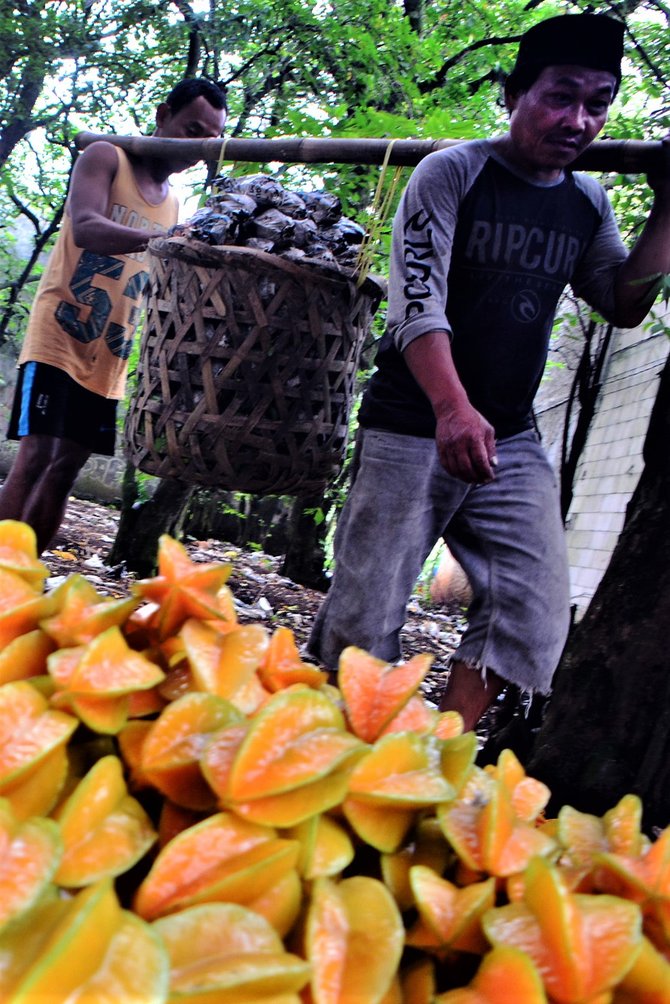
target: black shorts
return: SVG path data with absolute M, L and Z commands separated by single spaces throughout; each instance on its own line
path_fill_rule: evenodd
M 117 401 L 105 398 L 84 388 L 62 370 L 44 363 L 28 362 L 20 367 L 7 435 L 9 439 L 19 439 L 27 435 L 42 435 L 71 440 L 89 449 L 94 453 L 112 456 L 114 452 Z

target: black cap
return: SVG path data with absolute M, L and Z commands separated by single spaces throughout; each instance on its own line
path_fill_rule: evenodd
M 553 17 L 538 23 L 525 32 L 520 41 L 516 62 L 511 76 L 530 73 L 537 75 L 547 66 L 558 65 L 575 65 L 611 73 L 619 83 L 621 76 L 621 62 L 623 55 L 624 24 L 605 15 L 597 14 L 567 14 Z

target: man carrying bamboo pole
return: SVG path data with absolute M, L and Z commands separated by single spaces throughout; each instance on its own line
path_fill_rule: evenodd
M 192 165 L 183 159 L 157 159 L 147 155 L 129 156 L 108 142 L 95 142 L 79 158 L 73 171 L 63 226 L 38 289 L 19 360 L 20 368 L 8 436 L 21 442 L 0 497 L 0 519 L 18 519 L 33 526 L 40 551 L 48 545 L 60 525 L 69 494 L 78 473 L 93 452 L 113 456 L 117 401 L 123 397 L 130 350 L 148 274 L 145 262 L 147 243 L 153 234 L 166 231 L 177 219 L 178 204 L 167 179 Z M 220 137 L 226 118 L 225 92 L 210 80 L 192 78 L 179 82 L 157 109 L 155 135 L 176 138 Z
M 623 245 L 605 192 L 593 178 L 571 172 L 570 165 L 601 131 L 619 87 L 624 25 L 606 16 L 579 14 L 553 17 L 531 28 L 521 39 L 516 64 L 504 88 L 510 131 L 495 140 L 470 142 L 428 155 L 413 173 L 394 222 L 387 331 L 380 344 L 376 369 L 362 401 L 355 477 L 336 532 L 334 577 L 308 643 L 311 654 L 334 669 L 343 645 L 354 644 L 391 663 L 401 658 L 399 635 L 406 616 L 406 603 L 427 555 L 441 535 L 466 572 L 473 590 L 468 627 L 453 658 L 440 708 L 461 712 L 466 730 L 471 730 L 508 682 L 529 693 L 547 693 L 567 636 L 569 617 L 567 556 L 554 475 L 533 426 L 532 402 L 542 374 L 557 301 L 567 284 L 612 324 L 633 328 L 647 315 L 658 289 L 658 274 L 670 272 L 670 173 L 650 180 L 655 196 L 650 218 L 630 253 Z

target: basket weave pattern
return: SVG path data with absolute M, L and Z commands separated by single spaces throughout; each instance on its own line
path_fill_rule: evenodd
M 343 461 L 360 351 L 382 292 L 370 279 L 360 289 L 332 269 L 314 270 L 269 254 L 245 248 L 216 248 L 175 238 L 151 241 L 151 274 L 147 314 L 138 367 L 138 383 L 126 425 L 126 443 L 131 463 L 146 473 L 204 486 L 262 494 L 302 494 L 321 489 L 337 473 Z

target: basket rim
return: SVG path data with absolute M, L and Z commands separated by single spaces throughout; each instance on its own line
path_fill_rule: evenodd
M 158 236 L 151 239 L 148 245 L 149 253 L 160 258 L 171 257 L 193 264 L 198 264 L 207 267 L 221 268 L 244 259 L 279 269 L 302 280 L 307 276 L 320 279 L 327 283 L 342 286 L 346 285 L 353 286 L 356 282 L 356 274 L 348 275 L 332 266 L 309 258 L 304 264 L 294 262 L 277 255 L 258 249 L 235 245 L 212 245 L 189 238 L 175 236 L 171 237 Z M 387 294 L 387 283 L 383 277 L 368 274 L 360 287 L 360 291 L 378 300 L 383 299 Z

